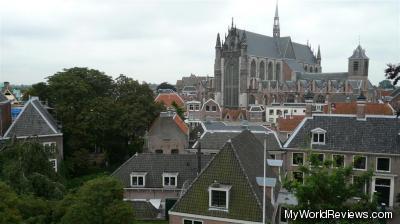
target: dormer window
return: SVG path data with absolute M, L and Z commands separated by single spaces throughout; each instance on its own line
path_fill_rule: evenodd
M 189 111 L 193 111 L 194 110 L 194 106 L 195 105 L 191 104 L 189 106 Z
M 144 187 L 145 185 L 145 177 L 147 173 L 141 172 L 133 172 L 130 174 L 131 186 L 134 187 Z
M 163 187 L 167 187 L 169 188 L 174 187 L 172 188 L 177 187 L 177 183 L 178 173 L 163 173 L 162 177 L 163 179 Z
M 320 128 L 316 128 L 316 129 L 311 130 L 312 138 L 312 144 L 325 144 L 326 135 L 326 131 Z
M 210 106 L 208 105 L 206 105 L 206 111 L 210 111 Z
M 217 111 L 217 106 L 212 106 L 212 111 L 215 111 L 213 112 Z
M 217 183 L 215 183 L 210 186 L 208 190 L 209 192 L 209 209 L 212 210 L 217 210 L 228 211 L 229 207 L 229 199 L 231 186 L 229 185 L 225 185 Z

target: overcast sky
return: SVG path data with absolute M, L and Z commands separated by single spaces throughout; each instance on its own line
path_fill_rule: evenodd
M 174 83 L 181 77 L 192 73 L 213 76 L 214 50 L 217 31 L 224 35 L 233 18 L 238 28 L 271 36 L 275 4 L 275 0 L 252 1 L 212 0 L 166 0 L 162 1 L 148 0 L 139 1 L 129 0 L 29 0 L 25 1 L 13 0 L 0 0 L 0 81 L 8 81 L 18 84 L 30 84 L 46 80 L 45 78 L 63 69 L 78 66 L 98 69 L 114 77 L 123 74 L 142 81 L 159 83 L 163 81 Z M 305 44 L 308 39 L 315 49 L 321 44 L 322 64 L 323 72 L 338 72 L 347 71 L 347 59 L 360 42 L 370 60 L 370 80 L 376 85 L 383 77 L 383 70 L 388 62 L 400 62 L 400 0 L 279 0 L 279 9 L 281 36 L 291 36 L 292 41 Z

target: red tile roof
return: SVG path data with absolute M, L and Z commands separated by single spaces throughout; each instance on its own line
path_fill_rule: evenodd
M 161 93 L 155 98 L 155 102 L 161 103 L 164 104 L 165 107 L 172 107 L 172 103 L 174 102 L 180 107 L 184 107 L 184 102 L 182 98 L 176 93 Z
M 380 103 L 366 103 L 366 109 L 365 113 L 368 115 L 393 115 L 393 110 L 391 106 L 389 104 L 385 103 L 386 104 Z M 356 101 L 351 103 L 332 103 L 332 108 L 333 106 L 331 113 L 334 114 L 356 114 L 357 112 L 357 105 Z M 329 113 L 329 110 L 328 105 L 324 105 L 324 113 Z
M 277 129 L 280 131 L 288 132 L 292 132 L 301 122 L 304 118 L 306 116 L 300 115 L 296 115 L 292 116 L 280 117 L 277 120 Z
M 232 109 L 224 108 L 222 112 L 222 117 L 225 119 L 228 114 L 230 116 L 229 120 L 231 120 L 235 121 L 239 119 L 240 115 L 242 115 L 242 119 L 246 119 L 246 112 L 245 110 L 237 109 Z

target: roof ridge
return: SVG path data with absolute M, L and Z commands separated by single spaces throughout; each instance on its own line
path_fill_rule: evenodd
M 31 103 L 36 110 L 45 121 L 48 126 L 52 129 L 55 134 L 57 134 L 58 133 L 56 129 L 44 115 L 40 110 L 33 102 L 34 101 L 38 101 L 39 105 L 40 103 L 37 99 L 33 99 L 32 98 Z
M 25 111 L 28 106 L 30 101 L 28 101 L 24 106 L 23 108 L 16 118 L 11 124 L 10 126 L 5 133 L 3 137 L 6 137 L 9 133 L 11 130 L 15 125 L 22 115 L 24 111 Z

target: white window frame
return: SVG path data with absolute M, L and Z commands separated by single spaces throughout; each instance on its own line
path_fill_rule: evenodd
M 49 159 L 50 164 L 51 163 L 54 162 L 54 164 L 52 168 L 56 171 L 54 172 L 58 172 L 57 161 L 57 159 Z
M 195 104 L 194 107 L 195 112 L 196 111 L 200 111 L 200 105 L 199 104 Z
M 292 173 L 292 179 L 295 180 L 294 175 L 294 173 L 301 173 L 302 175 L 302 184 L 304 184 L 304 176 L 305 178 L 304 172 L 297 170 L 293 170 Z
M 188 218 L 183 218 L 182 220 L 182 224 L 186 223 L 185 222 L 185 221 L 189 221 L 193 224 L 195 223 L 193 222 L 201 222 L 199 223 L 203 224 L 203 221 L 201 220 L 192 219 Z
M 294 154 L 303 154 L 303 160 L 301 165 L 304 165 L 305 157 L 305 153 L 303 152 L 292 152 L 292 156 L 291 163 L 292 166 L 301 166 L 299 164 L 295 164 L 293 163 L 294 161 Z
M 374 194 L 375 194 L 376 180 L 377 179 L 390 179 L 391 181 L 390 190 L 389 201 L 389 205 L 386 206 L 392 207 L 395 199 L 394 190 L 394 179 L 393 177 L 377 176 L 373 176 L 372 179 L 371 195 L 371 199 L 372 199 Z
M 189 104 L 189 111 L 194 111 L 194 105 L 193 104 Z
M 335 167 L 334 161 L 335 163 L 334 158 L 334 156 L 343 156 L 343 167 L 340 168 L 344 168 L 346 165 L 346 160 L 345 162 L 346 156 L 343 154 L 332 154 L 332 167 L 334 168 L 338 168 L 340 167 Z
M 218 106 L 214 105 L 212 106 L 211 107 L 211 111 L 216 112 L 217 111 L 217 107 Z M 215 110 L 214 111 L 214 109 L 215 109 Z
M 353 155 L 353 170 L 357 170 L 366 171 L 368 166 L 368 158 L 367 156 L 357 155 Z M 356 156 L 357 157 L 364 157 L 365 159 L 365 168 L 363 169 L 355 168 L 354 164 Z
M 211 110 L 209 105 L 206 105 L 205 108 L 206 111 L 211 111 Z
M 50 152 L 52 153 L 56 153 L 57 149 L 57 142 L 53 141 L 54 142 L 44 142 L 42 143 L 43 147 L 52 147 L 53 143 L 54 145 L 54 151 Z
M 221 187 L 212 187 L 210 186 L 208 190 L 209 192 L 209 210 L 213 210 L 228 211 L 229 209 L 229 204 L 230 190 L 231 186 L 225 185 Z M 226 194 L 226 207 L 218 207 L 212 206 L 212 191 L 224 191 Z
M 146 185 L 146 178 L 145 178 L 147 173 L 132 172 L 130 175 L 130 186 L 133 187 L 145 187 Z M 143 179 L 143 185 L 133 185 L 132 180 L 133 177 L 138 177 L 136 178 L 142 177 Z M 139 183 L 139 181 L 136 182 Z
M 316 129 L 311 130 L 312 135 L 311 138 L 311 143 L 314 144 L 325 145 L 326 141 L 326 133 L 327 131 L 323 129 L 320 128 L 316 128 Z M 320 137 L 319 136 L 320 135 L 322 135 L 320 134 L 324 135 L 324 140 L 323 142 L 319 142 Z M 318 140 L 319 141 L 314 141 L 314 134 L 318 134 Z
M 389 157 L 376 157 L 376 163 L 375 168 L 376 172 L 380 172 L 389 173 L 391 172 L 391 158 Z M 389 159 L 389 168 L 388 172 L 387 170 L 378 170 L 378 159 Z
M 162 179 L 163 187 L 168 188 L 175 188 L 177 187 L 178 177 L 178 173 L 163 173 L 162 175 Z M 175 178 L 175 184 L 173 185 L 169 185 L 171 184 L 167 185 L 165 183 L 165 178 L 169 178 L 171 181 L 171 178 Z M 171 182 L 170 180 L 169 183 Z

